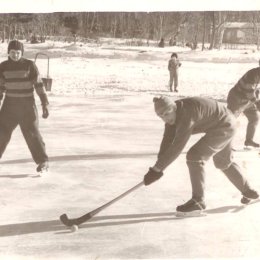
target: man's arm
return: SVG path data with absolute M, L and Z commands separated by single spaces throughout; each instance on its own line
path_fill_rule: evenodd
M 157 171 L 162 171 L 176 159 L 180 154 L 189 140 L 193 130 L 194 122 L 188 117 L 184 118 L 181 118 L 182 122 L 179 122 L 179 125 L 176 126 L 176 130 L 175 137 L 173 141 L 168 147 L 160 156 L 154 166 L 153 169 Z
M 30 63 L 32 64 L 31 75 L 35 90 L 41 101 L 42 109 L 42 116 L 43 118 L 47 118 L 49 115 L 48 106 L 49 104 L 47 95 L 41 78 L 37 67 L 35 63 L 34 62 Z
M 173 141 L 175 136 L 176 126 L 174 125 L 165 124 L 165 127 L 163 136 L 160 147 L 158 154 L 158 158 L 163 154 L 165 150 L 167 150 L 169 146 L 170 146 Z
M 171 68 L 171 60 L 169 60 L 168 63 L 168 69 L 170 72 Z
M 1 107 L 2 98 L 3 100 L 3 95 L 5 92 L 5 82 L 2 72 L 2 65 L 1 67 L 2 63 L 0 66 L 0 105 Z

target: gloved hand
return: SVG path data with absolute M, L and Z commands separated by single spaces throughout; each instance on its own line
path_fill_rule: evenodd
M 43 105 L 42 108 L 42 116 L 44 119 L 48 118 L 49 114 L 48 108 L 47 105 Z
M 148 172 L 145 174 L 144 179 L 144 183 L 146 186 L 151 184 L 159 179 L 163 176 L 163 172 L 157 172 L 150 167 Z
M 179 67 L 181 67 L 182 63 L 179 63 Z

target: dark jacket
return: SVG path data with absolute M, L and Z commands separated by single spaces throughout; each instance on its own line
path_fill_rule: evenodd
M 168 62 L 168 70 L 174 72 L 176 72 L 177 74 L 178 69 L 181 65 L 180 61 L 176 58 L 171 58 Z
M 221 127 L 224 132 L 222 123 L 230 118 L 230 124 L 227 124 L 227 127 L 233 127 L 234 117 L 231 112 L 227 109 L 225 105 L 218 102 L 214 100 L 198 97 L 192 97 L 175 101 L 177 105 L 176 117 L 176 121 L 174 125 L 165 124 L 165 129 L 163 138 L 161 144 L 157 162 L 156 162 L 155 166 L 162 170 L 164 169 L 179 156 L 182 151 L 190 138 L 192 134 L 203 133 L 208 133 L 212 130 L 216 131 L 216 128 Z

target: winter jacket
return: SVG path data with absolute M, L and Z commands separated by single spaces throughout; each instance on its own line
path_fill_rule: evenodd
M 179 67 L 181 66 L 181 64 L 178 59 L 177 60 L 174 56 L 174 58 L 171 58 L 168 62 L 168 70 L 173 72 L 177 72 Z

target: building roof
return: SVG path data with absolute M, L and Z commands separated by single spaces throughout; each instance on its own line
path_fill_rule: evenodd
M 242 22 L 227 22 L 224 27 L 226 28 L 241 29 L 241 28 L 246 29 L 252 29 L 254 28 L 254 24 L 252 22 L 248 23 Z M 257 23 L 257 26 L 260 27 L 260 23 Z

